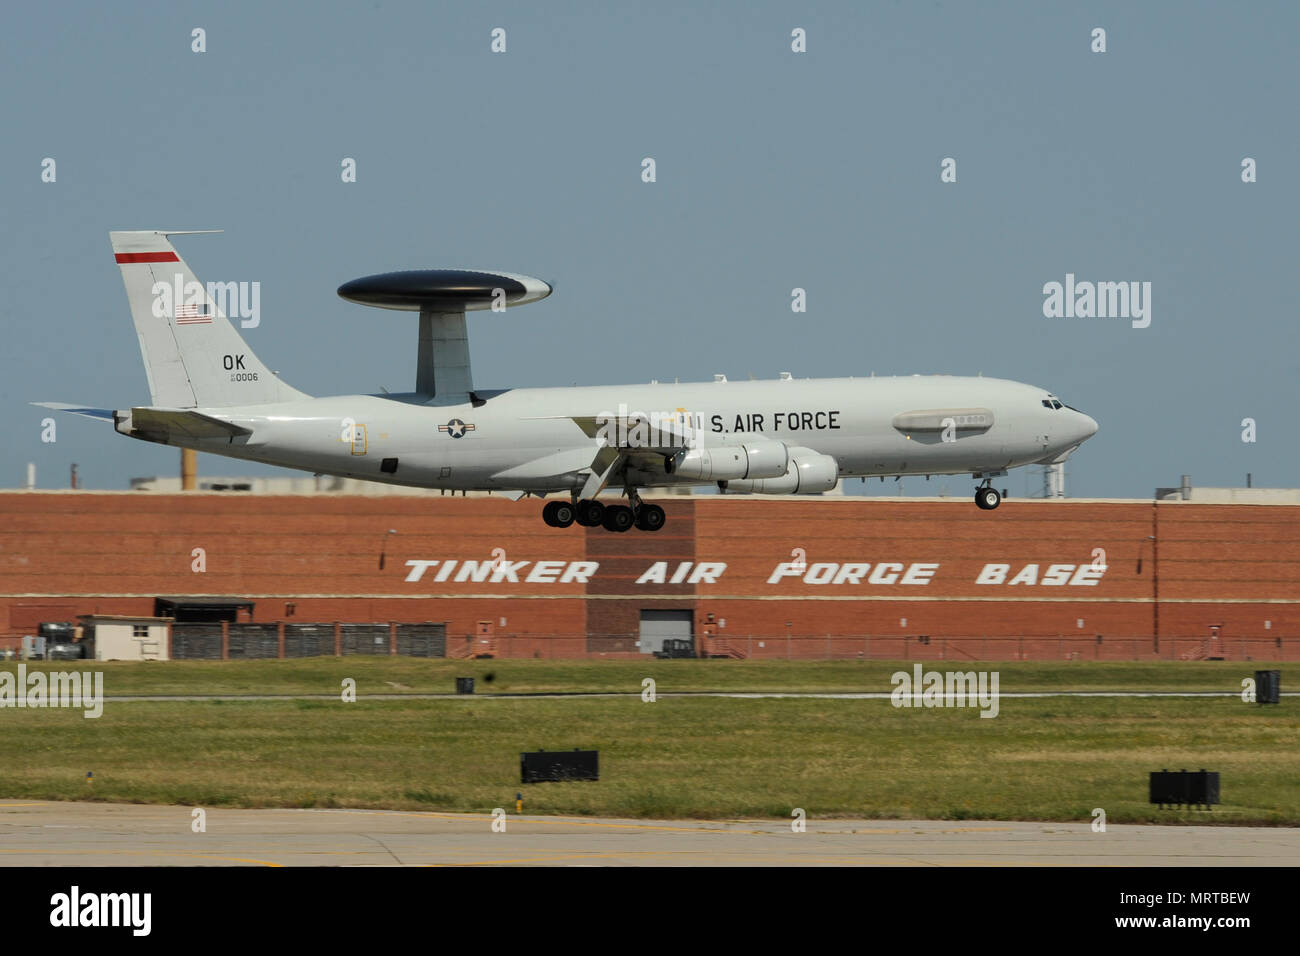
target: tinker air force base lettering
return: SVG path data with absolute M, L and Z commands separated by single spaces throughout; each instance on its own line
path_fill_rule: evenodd
M 499 556 L 486 560 L 407 560 L 405 583 L 586 584 L 600 572 L 599 561 L 515 561 Z M 821 562 L 793 561 L 777 563 L 765 581 L 770 585 L 796 581 L 811 586 L 869 585 L 874 586 L 927 586 L 942 573 L 942 562 Z M 1098 586 L 1107 569 L 1106 565 L 1065 563 L 1013 565 L 1009 563 L 985 563 L 971 583 L 982 586 L 1028 587 L 1039 586 Z M 638 585 L 671 584 L 716 584 L 729 568 L 726 562 L 650 562 L 634 581 Z

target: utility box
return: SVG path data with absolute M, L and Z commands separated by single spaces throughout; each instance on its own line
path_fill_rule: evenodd
M 1280 704 L 1280 670 L 1255 670 L 1256 700 L 1257 704 Z
M 695 658 L 696 654 L 693 639 L 675 639 L 667 638 L 662 641 L 662 649 L 653 655 L 659 658 L 671 659 L 684 658 Z
M 475 677 L 455 677 L 456 689 L 456 694 L 471 695 L 475 692 Z
M 1162 806 L 1204 806 L 1207 810 L 1213 804 L 1220 804 L 1220 773 L 1203 770 L 1196 772 L 1182 770 L 1175 772 L 1165 770 L 1150 773 L 1149 790 L 1149 802 Z
M 598 751 L 584 751 L 576 749 L 572 751 L 558 752 L 521 752 L 521 779 L 523 783 L 554 782 L 569 780 L 599 780 Z

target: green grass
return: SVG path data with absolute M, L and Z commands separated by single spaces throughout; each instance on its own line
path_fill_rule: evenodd
M 478 694 L 565 692 L 640 692 L 642 679 L 653 676 L 661 693 L 714 691 L 857 692 L 892 690 L 890 675 L 899 670 L 912 671 L 913 661 L 772 661 L 696 660 L 592 661 L 492 660 L 459 661 L 357 656 L 258 661 L 197 661 L 28 664 L 28 669 L 103 670 L 106 695 L 117 696 L 213 694 L 337 694 L 344 678 L 355 679 L 358 694 L 452 693 L 456 676 L 474 676 Z M 1240 692 L 1242 678 L 1253 675 L 1255 664 L 1230 662 L 1007 662 L 925 661 L 925 670 L 998 670 L 1001 692 L 1052 690 L 1201 691 Z M 14 671 L 16 663 L 5 661 L 0 670 Z
M 1300 726 L 1289 698 L 1279 708 L 1248 705 L 1235 698 L 1107 698 L 1003 699 L 996 719 L 981 719 L 975 709 L 899 709 L 886 700 L 662 698 L 652 704 L 633 696 L 602 699 L 111 702 L 97 721 L 70 710 L 0 710 L 0 798 L 115 801 L 226 806 L 372 807 L 478 812 L 509 806 L 522 789 L 526 812 L 668 818 L 788 817 L 796 806 L 816 817 L 1090 820 L 1093 807 L 1104 807 L 1108 821 L 1300 825 Z M 889 690 L 888 675 L 902 663 L 596 662 L 449 662 L 330 659 L 314 661 L 102 665 L 109 694 L 167 692 L 336 693 L 342 676 L 354 676 L 364 696 L 390 680 L 414 691 L 447 691 L 455 674 L 496 675 L 490 686 L 501 691 L 639 690 L 641 676 L 655 676 L 660 690 Z M 1061 688 L 1236 690 L 1250 664 L 997 664 L 1003 691 Z M 1211 812 L 1159 811 L 1145 803 L 1150 770 L 1204 768 L 1222 772 L 1224 804 Z M 520 786 L 520 750 L 599 748 L 601 781 Z

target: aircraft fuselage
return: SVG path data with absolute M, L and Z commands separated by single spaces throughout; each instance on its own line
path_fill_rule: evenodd
M 982 377 L 912 376 L 488 390 L 476 392 L 480 403 L 442 404 L 421 395 L 360 395 L 301 399 L 277 404 L 200 408 L 196 411 L 252 430 L 247 437 L 168 441 L 218 454 L 319 473 L 428 488 L 544 492 L 574 492 L 599 445 L 576 424 L 573 417 L 637 415 L 686 418 L 705 447 L 739 431 L 834 457 L 840 477 L 969 473 L 990 474 L 1064 455 L 1097 430 L 1091 418 L 1066 407 L 1045 407 L 1048 391 L 1021 383 Z M 992 426 L 975 430 L 954 426 L 942 431 L 900 428 L 897 417 L 922 410 L 982 408 L 992 412 Z M 703 482 L 651 468 L 636 473 L 637 484 L 650 487 Z

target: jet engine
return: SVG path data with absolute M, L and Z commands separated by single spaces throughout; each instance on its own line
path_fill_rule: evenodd
M 664 459 L 665 470 L 669 475 L 706 481 L 725 481 L 737 479 L 760 479 L 777 478 L 787 473 L 789 465 L 788 447 L 782 442 L 763 438 L 747 438 L 707 448 L 689 448 Z
M 789 466 L 781 476 L 752 479 L 730 479 L 717 481 L 719 488 L 723 493 L 784 494 L 817 494 L 832 490 L 836 487 L 838 480 L 838 465 L 834 458 L 805 447 L 788 448 Z

